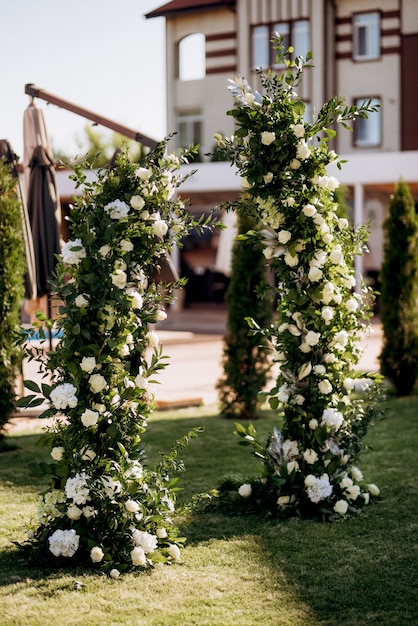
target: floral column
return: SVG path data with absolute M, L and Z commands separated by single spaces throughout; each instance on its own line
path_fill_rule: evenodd
M 63 334 L 55 352 L 49 353 L 46 359 L 32 351 L 31 358 L 40 358 L 41 368 L 53 378 L 50 385 L 26 381 L 26 386 L 35 393 L 22 399 L 21 405 L 35 406 L 47 400 L 51 406 L 41 417 L 59 416 L 58 422 L 41 439 L 50 450 L 52 463 L 41 465 L 35 469 L 49 480 L 49 486 L 38 498 L 38 522 L 31 531 L 32 560 L 95 566 L 115 577 L 123 570 L 148 568 L 157 562 L 172 562 L 179 559 L 182 540 L 172 522 L 175 505 L 175 482 L 168 474 L 182 465 L 177 459 L 177 447 L 154 469 L 146 465 L 141 440 L 154 405 L 154 395 L 151 389 L 153 378 L 165 364 L 154 325 L 166 317 L 164 302 L 170 299 L 171 285 L 159 282 L 159 271 L 167 262 L 167 253 L 195 224 L 181 200 L 172 195 L 182 181 L 177 171 L 187 155 L 166 154 L 166 143 L 161 143 L 139 167 L 124 154 L 119 156 L 113 169 L 100 171 L 96 182 L 88 183 L 80 166 L 74 177 L 83 192 L 70 213 L 71 240 L 64 245 L 54 281 L 54 292 L 63 303 L 59 310 L 57 329 Z M 194 433 L 190 433 L 178 444 L 183 445 Z
M 369 316 L 367 290 L 355 283 L 354 256 L 362 253 L 367 234 L 363 228 L 352 228 L 336 202 L 334 193 L 340 184 L 337 179 L 327 174 L 327 166 L 334 161 L 340 167 L 336 153 L 328 148 L 328 140 L 336 135 L 330 125 L 349 121 L 372 112 L 368 102 L 360 109 L 345 106 L 342 98 L 335 98 L 324 105 L 315 120 L 305 119 L 306 108 L 295 91 L 311 58 L 291 60 L 277 39 L 278 64 L 285 69 L 282 74 L 260 73 L 263 95 L 254 90 L 240 76 L 229 86 L 235 100 L 235 108 L 228 113 L 235 118 L 237 128 L 232 138 L 217 136 L 219 148 L 237 166 L 248 197 L 248 211 L 257 216 L 262 225 L 261 231 L 247 233 L 246 238 L 261 240 L 275 280 L 275 287 L 264 295 L 269 301 L 278 301 L 276 320 L 270 328 L 259 329 L 251 322 L 253 330 L 269 336 L 274 352 L 273 358 L 280 368 L 275 387 L 267 394 L 270 405 L 283 419 L 283 427 L 275 429 L 265 447 L 257 441 L 254 427 L 245 428 L 237 423 L 237 433 L 244 443 L 252 444 L 264 463 L 264 473 L 261 480 L 246 484 L 235 497 L 237 507 L 261 509 L 265 514 L 276 515 L 282 512 L 327 518 L 344 515 L 369 502 L 370 494 L 376 495 L 377 488 L 373 485 L 368 488 L 355 462 L 361 447 L 360 441 L 374 413 L 373 404 L 352 398 L 359 375 L 356 368 L 361 353 L 359 345 Z

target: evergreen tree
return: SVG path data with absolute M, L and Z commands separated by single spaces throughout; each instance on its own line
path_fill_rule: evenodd
M 389 215 L 384 225 L 385 234 L 384 259 L 381 271 L 381 319 L 383 327 L 383 344 L 380 360 L 382 374 L 394 385 L 397 396 L 405 396 L 411 394 L 418 374 L 418 220 L 415 210 L 415 204 L 407 184 L 401 179 L 389 204 Z
M 257 396 L 266 384 L 270 366 L 267 340 L 258 333 L 252 333 L 246 318 L 251 318 L 262 328 L 268 327 L 272 316 L 271 303 L 258 297 L 257 290 L 265 279 L 265 258 L 262 253 L 261 246 L 255 247 L 237 237 L 232 250 L 231 279 L 225 298 L 228 305 L 227 331 L 224 338 L 223 359 L 223 375 L 217 385 L 222 415 L 229 418 L 253 419 L 257 417 L 258 401 Z M 238 224 L 238 233 L 243 234 L 256 228 L 257 224 L 255 217 L 239 213 Z
M 15 383 L 19 368 L 21 356 L 21 349 L 16 346 L 13 340 L 13 333 L 18 330 L 20 319 L 20 310 L 24 294 L 24 275 L 25 267 L 20 204 L 16 189 L 17 180 L 12 175 L 11 166 L 0 159 L 0 449 L 4 438 L 4 428 L 11 416 L 15 408 Z

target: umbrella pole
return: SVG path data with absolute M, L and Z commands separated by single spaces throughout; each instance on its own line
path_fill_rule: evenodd
M 50 294 L 47 294 L 47 317 L 50 321 L 52 317 L 52 313 L 51 298 Z M 49 345 L 49 349 L 52 353 L 53 349 L 53 331 L 52 327 L 48 328 Z

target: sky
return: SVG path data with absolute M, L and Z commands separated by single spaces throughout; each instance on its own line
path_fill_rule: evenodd
M 27 82 L 54 95 L 142 133 L 160 141 L 167 133 L 166 120 L 165 71 L 165 18 L 146 19 L 143 15 L 164 4 L 166 0 L 0 0 L 0 139 L 8 139 L 15 153 L 23 159 L 23 116 L 31 98 L 24 93 Z M 82 153 L 81 144 L 85 136 L 85 126 L 91 124 L 88 120 L 36 98 L 35 105 L 42 109 L 53 149 L 62 151 L 72 156 Z M 97 129 L 105 134 L 109 132 L 99 125 Z

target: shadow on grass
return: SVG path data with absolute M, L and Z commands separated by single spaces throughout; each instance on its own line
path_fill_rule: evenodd
M 383 495 L 383 501 L 368 508 L 360 516 L 332 524 L 298 520 L 270 521 L 254 516 L 228 517 L 213 511 L 203 514 L 192 514 L 179 520 L 181 531 L 188 539 L 187 546 L 195 547 L 216 545 L 220 552 L 233 546 L 245 563 L 250 548 L 254 551 L 273 589 L 286 584 L 317 618 L 309 624 L 317 625 L 362 626 L 369 623 L 400 626 L 418 623 L 418 613 L 415 581 L 417 568 L 416 549 L 418 499 L 416 475 L 418 432 L 416 428 L 417 399 L 389 399 L 387 417 L 373 428 L 367 438 L 367 444 L 373 447 L 373 452 L 362 456 L 359 463 L 367 481 L 378 483 Z M 154 415 L 143 441 L 151 465 L 159 461 L 160 453 L 169 451 L 174 441 L 195 427 L 204 427 L 205 431 L 184 450 L 186 473 L 182 476 L 180 502 L 187 502 L 194 494 L 208 491 L 216 487 L 224 476 L 235 476 L 244 479 L 259 472 L 259 463 L 246 448 L 238 445 L 238 439 L 233 436 L 234 422 L 221 419 L 216 415 L 182 416 L 181 412 Z M 0 551 L 0 585 L 10 584 L 15 579 L 40 580 L 49 576 L 59 576 L 62 571 L 27 567 L 14 549 Z M 22 457 L 13 457 L 15 465 L 32 453 L 38 458 L 46 452 L 36 446 L 37 435 L 15 438 Z M 18 485 L 36 486 L 30 476 L 14 475 L 14 469 L 2 468 L 1 474 Z M 255 424 L 260 440 L 264 440 L 274 424 L 273 417 L 269 414 Z M 85 572 L 65 570 L 65 575 L 82 576 Z

